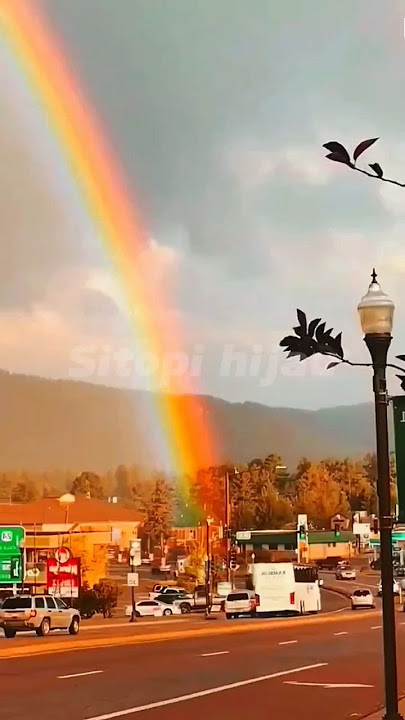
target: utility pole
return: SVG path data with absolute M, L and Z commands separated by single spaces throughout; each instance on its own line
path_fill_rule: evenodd
M 210 539 L 210 524 L 213 518 L 207 517 L 206 522 L 206 558 L 207 556 L 206 565 L 205 587 L 206 601 L 206 618 L 209 616 L 211 608 L 211 593 L 210 589 L 211 581 L 211 561 L 210 554 L 211 546 Z
M 230 555 L 231 539 L 230 516 L 230 481 L 228 469 L 225 473 L 225 524 L 226 546 L 226 574 L 227 582 L 230 582 Z

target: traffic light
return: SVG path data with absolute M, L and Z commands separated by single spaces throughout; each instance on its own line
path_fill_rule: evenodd
M 305 541 L 306 537 L 306 530 L 304 525 L 300 525 L 299 530 L 299 536 L 301 541 Z
M 340 530 L 340 524 L 338 523 L 334 523 L 334 530 L 335 538 L 339 538 L 341 533 Z

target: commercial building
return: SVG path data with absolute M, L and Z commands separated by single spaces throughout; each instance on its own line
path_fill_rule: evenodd
M 138 537 L 138 531 L 144 517 L 139 513 L 116 504 L 67 494 L 57 498 L 45 498 L 31 503 L 21 504 L 0 504 L 0 526 L 22 526 L 25 530 L 25 575 L 24 584 L 41 590 L 46 584 L 46 564 L 48 559 L 53 558 L 57 549 L 63 546 L 70 548 L 74 556 L 83 558 L 82 567 L 84 578 L 91 586 L 106 574 L 108 547 L 128 548 L 132 539 Z
M 346 558 L 352 557 L 356 552 L 356 536 L 350 531 L 342 530 L 337 537 L 334 531 L 314 530 L 307 533 L 307 542 L 300 544 L 301 561 L 311 562 L 331 556 L 340 556 Z M 296 530 L 282 530 L 256 530 L 239 532 L 236 537 L 238 545 L 247 557 L 258 550 L 265 550 L 283 553 L 287 552 L 292 553 L 297 557 L 298 538 Z

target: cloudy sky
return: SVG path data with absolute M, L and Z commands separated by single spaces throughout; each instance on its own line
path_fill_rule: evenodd
M 405 79 L 404 5 L 398 0 L 282 0 L 37 0 L 57 28 L 71 61 L 119 156 L 147 230 L 145 260 L 152 281 L 170 287 L 170 311 L 182 320 L 184 362 L 173 363 L 173 374 L 193 367 L 195 390 L 236 401 L 253 400 L 276 406 L 317 407 L 369 400 L 372 380 L 364 370 L 324 371 L 324 361 L 307 364 L 285 363 L 276 346 L 294 323 L 297 306 L 313 317 L 321 315 L 342 332 L 347 356 L 366 360 L 355 310 L 375 264 L 383 287 L 397 303 L 394 351 L 405 353 L 405 190 L 384 186 L 325 160 L 322 143 L 336 138 L 352 149 L 362 138 L 380 137 L 363 162 L 380 162 L 387 175 L 405 181 L 404 89 Z M 0 365 L 6 369 L 54 377 L 71 377 L 130 387 L 147 387 L 149 381 L 139 367 L 139 338 L 128 320 L 117 278 L 38 106 L 7 48 L 0 44 L 0 209 L 2 233 L 0 248 Z M 134 361 L 119 368 L 111 353 L 123 350 L 134 354 Z M 170 388 L 170 362 L 159 378 Z M 81 360 L 94 347 L 95 364 Z

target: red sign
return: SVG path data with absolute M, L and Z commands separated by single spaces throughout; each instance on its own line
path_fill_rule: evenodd
M 80 582 L 80 559 L 71 557 L 71 551 L 67 548 L 59 548 L 55 553 L 55 558 L 49 558 L 47 561 L 47 592 L 52 595 L 63 597 L 77 598 L 79 596 Z

